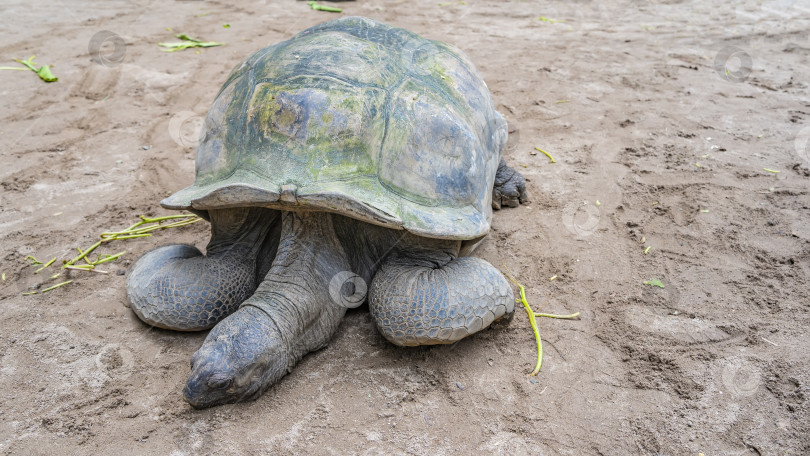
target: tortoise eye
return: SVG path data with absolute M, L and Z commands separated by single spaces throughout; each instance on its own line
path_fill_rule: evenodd
M 234 379 L 228 378 L 210 378 L 207 383 L 210 389 L 226 389 L 232 385 Z

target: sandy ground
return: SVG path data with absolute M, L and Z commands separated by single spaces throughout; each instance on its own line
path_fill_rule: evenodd
M 580 321 L 540 320 L 546 351 L 542 374 L 529 378 L 535 357 L 534 338 L 522 309 L 508 327 L 489 330 L 451 346 L 404 349 L 391 346 L 376 331 L 366 309 L 350 311 L 329 348 L 307 356 L 292 373 L 255 402 L 194 411 L 181 399 L 190 357 L 206 335 L 174 333 L 145 327 L 127 308 L 123 275 L 72 274 L 75 283 L 38 296 L 20 295 L 47 278 L 34 274 L 23 258 L 67 258 L 102 231 L 129 225 L 140 214 L 166 214 L 157 201 L 192 182 L 195 130 L 230 69 L 251 52 L 336 16 L 293 1 L 211 2 L 5 0 L 0 25 L 1 66 L 36 53 L 38 62 L 52 64 L 60 82 L 45 85 L 31 72 L 0 71 L 0 182 L 0 270 L 7 276 L 0 289 L 0 454 L 471 454 L 644 454 L 769 455 L 810 453 L 810 318 L 807 294 L 810 274 L 810 8 L 801 2 L 610 1 L 360 1 L 342 4 L 345 14 L 368 16 L 458 45 L 477 63 L 511 129 L 508 159 L 530 179 L 531 205 L 497 213 L 491 234 L 476 254 L 517 274 L 538 311 L 583 313 Z M 180 241 L 205 247 L 208 226 L 201 224 L 104 249 L 130 252 L 108 270 L 122 273 L 138 255 L 155 245 Z M 173 39 L 166 27 L 227 46 L 165 54 L 155 44 Z M 535 145 L 554 154 L 557 164 L 533 150 Z M 665 289 L 642 284 L 660 278 Z

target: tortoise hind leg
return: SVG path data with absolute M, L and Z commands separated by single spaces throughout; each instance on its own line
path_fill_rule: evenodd
M 256 275 L 266 271 L 267 260 L 258 256 L 274 256 L 279 239 L 268 239 L 276 229 L 281 216 L 278 211 L 262 208 L 235 208 L 209 211 L 212 235 L 204 256 L 196 247 L 188 245 L 167 245 L 149 251 L 136 261 L 127 274 L 127 294 L 133 310 L 142 321 L 156 327 L 184 331 L 194 331 L 208 329 L 237 309 L 242 302 L 253 294 L 258 283 Z
M 515 207 L 529 202 L 526 191 L 526 185 L 524 177 L 518 172 L 506 164 L 505 160 L 501 158 L 495 179 L 493 190 L 492 205 L 493 209 L 501 209 L 502 206 Z
M 385 338 L 397 345 L 408 346 L 452 343 L 485 328 L 498 319 L 510 316 L 514 311 L 515 302 L 511 288 L 503 274 L 485 260 L 473 257 L 456 258 L 455 254 L 458 250 L 458 242 L 442 241 L 448 244 L 455 244 L 455 249 L 395 253 L 385 261 L 373 279 L 369 297 L 369 306 L 378 328 Z

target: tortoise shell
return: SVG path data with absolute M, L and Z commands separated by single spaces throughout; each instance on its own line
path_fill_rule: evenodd
M 206 117 L 197 151 L 195 183 L 161 202 L 164 207 L 202 212 L 212 209 L 251 206 L 260 206 L 285 210 L 323 210 L 432 238 L 465 240 L 479 238 L 489 231 L 493 182 L 507 135 L 506 121 L 494 108 L 488 88 L 468 58 L 456 47 L 365 18 L 347 17 L 311 27 L 288 40 L 257 51 L 232 72 L 218 94 Z

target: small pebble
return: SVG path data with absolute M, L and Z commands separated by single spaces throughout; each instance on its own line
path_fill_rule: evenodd
M 462 390 L 464 389 L 461 383 L 460 382 L 456 382 L 457 389 L 458 388 Z
M 142 151 L 143 150 L 147 150 L 151 149 L 152 146 L 150 145 L 145 145 L 141 146 Z
M 538 380 L 534 378 L 531 378 L 529 379 L 530 383 L 535 384 L 539 383 Z
M 123 269 L 118 269 L 116 272 L 117 275 L 125 275 L 126 271 Z

